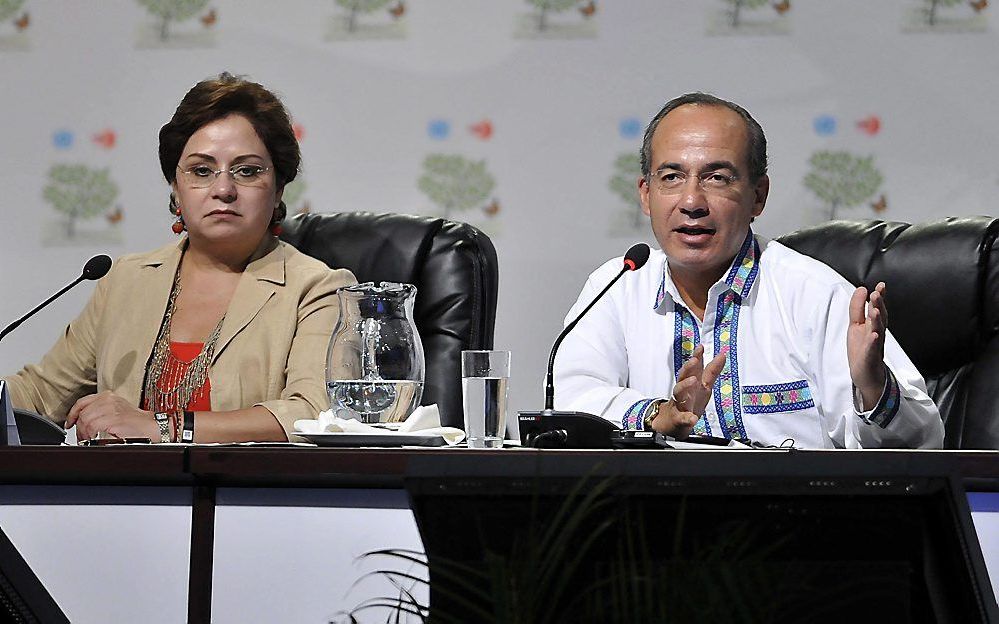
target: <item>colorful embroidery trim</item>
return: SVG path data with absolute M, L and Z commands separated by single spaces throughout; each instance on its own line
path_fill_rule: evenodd
M 674 384 L 677 380 L 678 374 L 683 365 L 691 358 L 694 348 L 699 342 L 695 317 L 687 309 L 677 303 L 674 307 L 674 342 L 673 346 L 674 368 Z M 710 424 L 707 420 L 706 415 L 702 415 L 694 426 L 693 433 L 700 435 L 711 435 L 711 429 Z
M 728 438 L 744 439 L 748 438 L 742 418 L 742 402 L 737 399 L 740 394 L 738 371 L 737 336 L 739 312 L 743 299 L 747 297 L 758 274 L 760 250 L 752 231 L 750 230 L 725 280 L 731 289 L 719 298 L 716 311 L 714 332 L 714 354 L 727 350 L 727 355 L 725 365 L 714 387 L 714 404 L 724 436 Z
M 751 228 L 725 279 L 730 289 L 718 298 L 713 335 L 714 354 L 727 351 L 726 363 L 713 389 L 715 411 L 718 417 L 722 435 L 728 438 L 747 439 L 747 435 L 742 418 L 742 405 L 738 371 L 737 338 L 739 311 L 743 301 L 749 294 L 759 272 L 760 249 Z M 676 378 L 682 365 L 690 359 L 694 347 L 700 342 L 696 322 L 692 314 L 678 302 L 674 302 L 674 320 L 673 371 Z M 713 435 L 706 413 L 696 423 L 693 432 L 697 434 Z M 656 309 L 660 306 L 666 296 L 666 264 L 656 300 Z
M 653 309 L 658 309 L 661 305 L 667 295 L 666 286 L 667 265 L 665 262 L 663 265 L 661 282 L 657 294 L 655 304 Z
M 745 413 L 750 414 L 785 412 L 795 411 L 814 407 L 814 402 L 806 379 L 793 382 L 770 385 L 746 386 L 742 388 L 742 408 Z
M 681 368 L 692 356 L 693 350 L 699 342 L 697 334 L 696 320 L 690 312 L 680 305 L 676 305 L 674 315 L 674 338 L 673 351 L 674 365 L 673 369 L 675 377 Z
M 622 420 L 622 428 L 626 430 L 644 430 L 643 424 L 645 413 L 649 406 L 657 400 L 655 399 L 645 399 L 634 403 L 626 412 Z
M 745 298 L 749 293 L 759 271 L 759 265 L 760 249 L 751 229 L 750 230 L 726 278 L 726 282 L 741 299 Z
M 891 370 L 886 368 L 887 378 L 887 387 L 880 402 L 874 409 L 869 417 L 870 422 L 874 423 L 882 428 L 886 428 L 898 413 L 900 405 L 900 389 L 897 381 Z
M 748 439 L 742 418 L 740 402 L 734 399 L 739 395 L 737 344 L 737 333 L 740 304 L 739 297 L 735 292 L 729 291 L 719 298 L 716 314 L 716 324 L 714 332 L 714 353 L 721 353 L 723 349 L 728 349 L 724 367 L 715 384 L 713 392 L 715 408 L 725 438 Z

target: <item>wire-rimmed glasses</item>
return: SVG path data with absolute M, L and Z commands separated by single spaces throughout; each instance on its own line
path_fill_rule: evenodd
M 668 168 L 650 173 L 646 179 L 649 186 L 663 195 L 675 195 L 681 193 L 687 184 L 688 175 L 680 171 Z M 738 175 L 733 173 L 728 173 L 724 170 L 708 170 L 696 176 L 700 188 L 707 193 L 722 193 L 730 190 L 740 179 Z
M 266 181 L 266 174 L 271 168 L 256 164 L 240 163 L 226 169 L 216 170 L 206 164 L 197 164 L 185 169 L 178 166 L 178 170 L 186 184 L 192 188 L 206 188 L 211 186 L 223 172 L 228 173 L 237 185 L 250 187 L 263 185 Z

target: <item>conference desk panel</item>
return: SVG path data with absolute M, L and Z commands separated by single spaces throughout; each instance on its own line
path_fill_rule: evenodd
M 73 621 L 107 621 L 108 603 L 144 622 L 177 621 L 178 610 L 146 599 L 145 584 L 160 589 L 164 581 L 143 576 L 148 570 L 166 570 L 170 579 L 165 602 L 185 606 L 190 621 L 230 622 L 275 619 L 324 622 L 368 597 L 383 594 L 392 587 L 371 578 L 352 590 L 351 585 L 374 567 L 356 561 L 357 556 L 377 548 L 422 548 L 404 487 L 406 475 L 423 460 L 456 456 L 486 466 L 498 460 L 525 474 L 570 474 L 613 461 L 621 471 L 653 458 L 666 472 L 692 478 L 716 474 L 767 478 L 805 466 L 819 477 L 846 473 L 859 452 L 709 451 L 685 452 L 639 451 L 567 451 L 435 449 L 339 449 L 292 447 L 177 446 L 134 448 L 0 448 L 0 523 Z M 864 457 L 890 475 L 918 468 L 952 470 L 972 490 L 973 516 L 993 579 L 999 576 L 999 452 L 862 451 Z M 68 549 L 77 566 L 58 577 Z M 83 534 L 77 538 L 63 525 L 75 526 Z M 152 540 L 139 546 L 147 526 Z M 176 580 L 187 571 L 187 586 Z
M 178 622 L 186 620 L 192 521 L 193 477 L 185 471 L 186 454 L 183 448 L 92 448 L 68 447 L 14 447 L 0 449 L 0 526 L 71 622 Z
M 218 486 L 217 531 L 226 526 L 227 538 L 216 537 L 216 564 L 213 617 L 233 623 L 256 612 L 274 616 L 282 611 L 276 603 L 264 598 L 263 588 L 272 589 L 275 595 L 295 597 L 289 610 L 299 621 L 319 621 L 337 611 L 351 608 L 368 596 L 393 594 L 345 589 L 371 569 L 355 557 L 380 548 L 423 548 L 413 529 L 413 517 L 398 499 L 375 515 L 372 523 L 344 512 L 344 486 L 357 487 L 352 497 L 363 513 L 384 489 L 402 488 L 406 477 L 421 471 L 419 464 L 444 458 L 459 458 L 482 469 L 481 473 L 527 476 L 569 477 L 582 474 L 640 474 L 651 458 L 659 472 L 681 477 L 670 481 L 675 485 L 721 475 L 734 476 L 731 492 L 739 495 L 789 473 L 810 473 L 825 479 L 857 474 L 856 463 L 864 463 L 879 475 L 953 473 L 991 496 L 999 480 L 999 454 L 975 452 L 842 451 L 838 452 L 702 451 L 673 453 L 658 451 L 544 451 L 528 450 L 480 451 L 464 449 L 418 450 L 348 449 L 316 449 L 298 458 L 280 449 L 216 449 L 205 447 L 192 449 L 191 471 Z M 219 586 L 233 571 L 263 559 L 276 563 L 256 572 L 244 590 L 231 583 Z M 264 536 L 267 543 L 278 543 L 291 531 L 297 531 L 291 547 L 303 549 L 292 557 L 284 546 L 272 548 L 268 557 L 257 544 L 253 559 L 247 557 L 247 546 Z M 999 513 L 980 512 L 973 515 L 983 531 L 999 537 Z M 381 566 L 400 570 L 399 563 L 383 559 Z M 989 552 L 991 565 L 999 564 L 999 552 Z M 999 541 L 986 535 L 986 548 Z M 290 559 L 298 562 L 293 573 L 289 574 Z

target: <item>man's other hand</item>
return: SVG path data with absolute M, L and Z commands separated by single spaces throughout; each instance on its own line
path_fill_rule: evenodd
M 887 311 L 884 299 L 885 283 L 880 281 L 869 296 L 866 287 L 858 287 L 853 294 L 849 306 L 849 325 L 847 335 L 847 353 L 852 384 L 860 391 L 863 401 L 864 412 L 874 408 L 882 395 L 886 381 L 886 374 L 884 360 L 884 350 L 887 322 Z

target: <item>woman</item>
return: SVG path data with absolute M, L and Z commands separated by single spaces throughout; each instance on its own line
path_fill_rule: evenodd
M 313 418 L 328 405 L 325 388 L 326 349 L 338 315 L 336 288 L 356 281 L 348 270 L 333 270 L 276 239 L 287 210 L 281 199 L 284 187 L 296 177 L 301 155 L 286 111 L 276 96 L 260 85 L 224 73 L 191 88 L 159 135 L 160 164 L 171 189 L 170 208 L 180 240 L 158 250 L 120 258 L 96 289 L 84 311 L 67 329 L 43 360 L 8 378 L 13 404 L 49 415 L 69 428 L 75 424 L 79 440 L 100 437 L 146 437 L 155 442 L 180 441 L 212 442 L 287 440 L 295 419 Z

